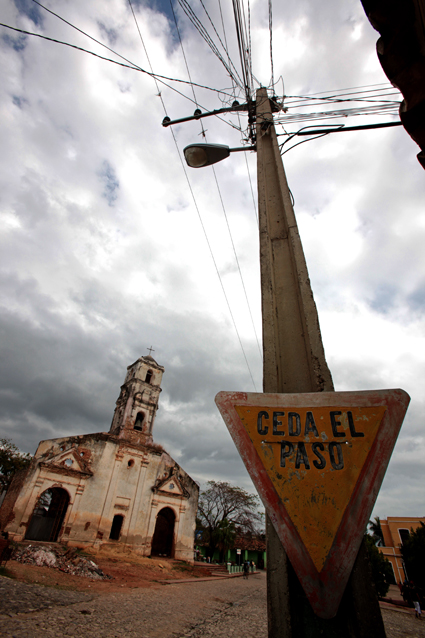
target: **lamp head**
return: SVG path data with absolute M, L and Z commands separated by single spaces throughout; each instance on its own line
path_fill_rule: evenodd
M 192 144 L 184 148 L 183 152 L 188 165 L 195 168 L 207 166 L 218 162 L 228 157 L 230 153 L 230 149 L 228 146 L 217 144 Z

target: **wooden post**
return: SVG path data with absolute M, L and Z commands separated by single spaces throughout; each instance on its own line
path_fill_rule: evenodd
M 256 93 L 256 120 L 262 304 L 263 330 L 263 392 L 268 393 L 297 393 L 334 391 L 332 378 L 325 359 L 317 311 L 312 292 L 305 259 L 278 145 L 267 89 L 261 88 Z M 267 517 L 267 569 L 269 638 L 377 638 L 386 638 L 378 601 L 371 579 L 364 544 L 360 549 L 354 568 L 337 614 L 332 620 L 324 620 L 314 614 L 270 520 Z

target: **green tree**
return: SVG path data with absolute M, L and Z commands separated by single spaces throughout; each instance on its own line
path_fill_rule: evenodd
M 379 517 L 375 517 L 374 521 L 369 521 L 368 525 L 369 531 L 377 544 L 381 546 L 385 546 L 383 533 Z
M 0 438 L 0 493 L 7 489 L 15 473 L 20 470 L 27 468 L 31 461 L 32 456 L 29 454 L 22 453 L 10 439 L 4 438 Z
M 258 534 L 263 519 L 261 514 L 258 510 L 259 504 L 258 497 L 248 493 L 244 489 L 233 486 L 226 482 L 208 481 L 206 490 L 201 492 L 199 500 L 197 521 L 198 529 L 202 531 L 203 541 L 208 542 L 208 555 L 212 557 L 217 547 L 224 555 L 224 546 L 227 550 L 232 546 L 231 542 L 235 538 L 237 526 L 243 533 Z
M 365 534 L 366 545 L 369 557 L 372 574 L 372 578 L 378 595 L 381 598 L 385 597 L 388 591 L 390 585 L 394 580 L 393 570 L 391 564 L 379 550 L 375 545 L 374 536 L 367 534 Z
M 223 519 L 217 528 L 215 532 L 215 538 L 218 548 L 220 552 L 220 562 L 224 562 L 226 554 L 226 551 L 234 546 L 236 535 L 236 526 L 234 522 L 230 522 L 226 519 Z
M 403 543 L 401 547 L 401 552 L 406 568 L 407 574 L 409 579 L 413 580 L 415 586 L 421 590 L 423 596 L 425 593 L 425 526 L 423 522 L 416 530 L 411 529 L 410 535 Z

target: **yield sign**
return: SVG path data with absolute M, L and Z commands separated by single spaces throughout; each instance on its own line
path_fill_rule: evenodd
M 379 390 L 379 391 L 294 394 L 273 394 L 221 392 L 214 398 L 218 407 L 315 613 L 322 618 L 331 618 L 336 614 L 359 548 L 410 400 L 403 390 Z

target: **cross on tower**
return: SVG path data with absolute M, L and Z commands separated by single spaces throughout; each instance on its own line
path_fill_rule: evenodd
M 150 348 L 146 348 L 149 350 L 150 354 L 151 357 L 151 352 L 154 351 L 155 351 L 152 347 L 152 345 Z

